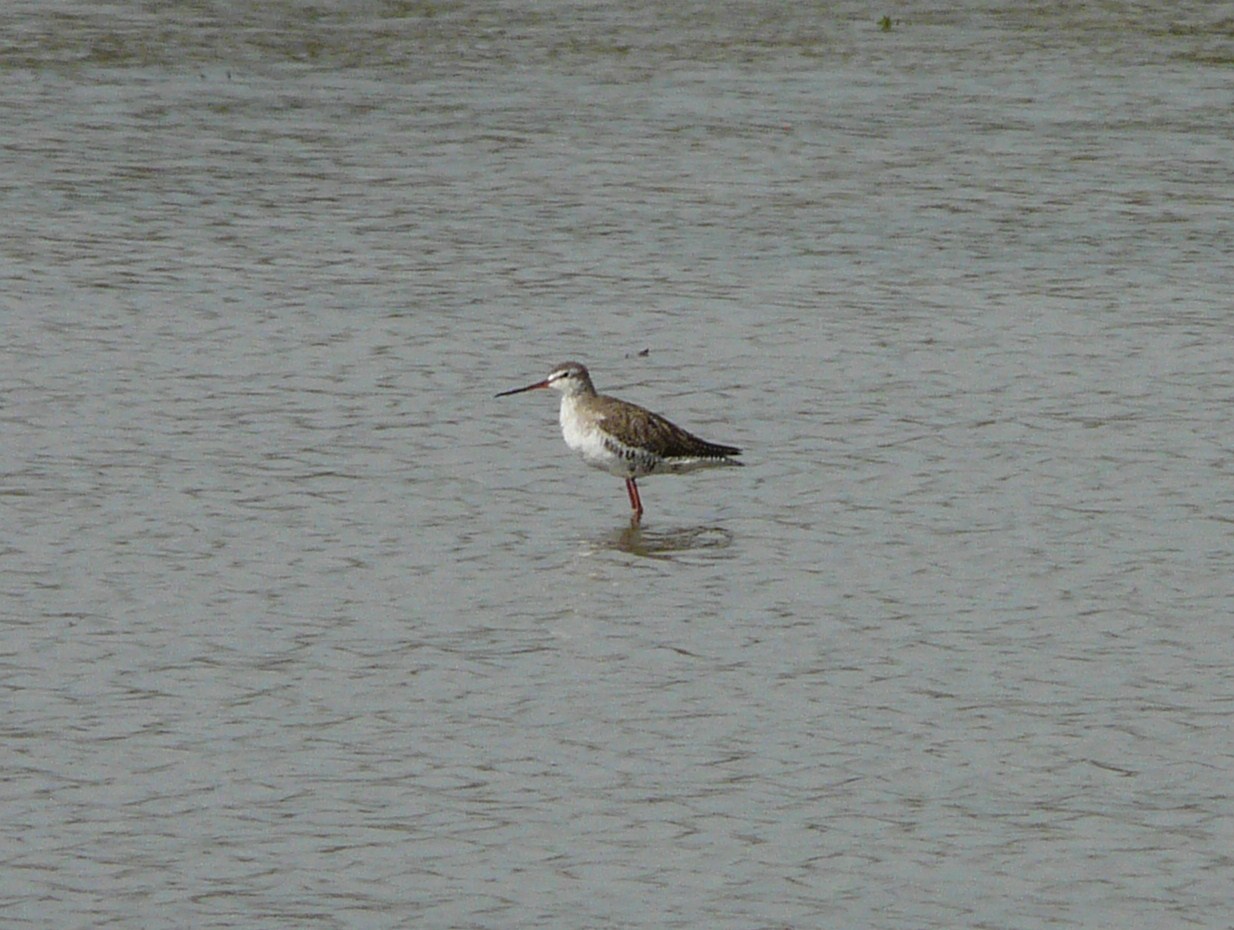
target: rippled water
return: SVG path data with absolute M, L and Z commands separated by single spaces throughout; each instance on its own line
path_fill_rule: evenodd
M 1227 927 L 1234 827 L 1230 786 L 1232 430 L 1230 23 L 1213 4 L 921 8 L 878 28 L 882 10 L 862 5 L 373 3 L 9 4 L 0 13 L 3 364 L 0 368 L 3 756 L 0 897 L 10 927 Z M 632 530 L 622 483 L 571 460 L 544 393 L 493 399 L 571 357 L 588 363 L 599 387 L 657 409 L 708 438 L 745 447 L 747 468 L 644 481 L 645 525 Z

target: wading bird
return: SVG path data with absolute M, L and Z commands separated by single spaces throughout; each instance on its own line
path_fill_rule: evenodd
M 637 405 L 596 392 L 586 367 L 576 362 L 565 362 L 555 367 L 545 380 L 524 387 L 499 393 L 497 397 L 551 387 L 562 394 L 559 418 L 565 443 L 588 464 L 625 479 L 634 522 L 639 522 L 644 512 L 636 479 L 657 474 L 678 474 L 705 468 L 742 465 L 732 457 L 741 454 L 739 448 L 704 441 L 661 416 Z

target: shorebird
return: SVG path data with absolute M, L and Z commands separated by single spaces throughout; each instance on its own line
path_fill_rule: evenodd
M 634 524 L 640 522 L 644 512 L 636 478 L 662 473 L 677 474 L 710 467 L 743 465 L 734 459 L 742 451 L 735 447 L 707 442 L 643 407 L 596 392 L 586 367 L 576 362 L 566 362 L 556 366 L 545 380 L 495 395 L 501 397 L 537 389 L 552 388 L 562 393 L 559 418 L 564 440 L 588 464 L 625 479 Z

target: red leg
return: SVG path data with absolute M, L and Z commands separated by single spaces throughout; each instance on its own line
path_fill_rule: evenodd
M 638 489 L 634 478 L 630 477 L 626 479 L 626 486 L 631 505 L 635 516 L 636 521 L 640 519 L 644 511 Z

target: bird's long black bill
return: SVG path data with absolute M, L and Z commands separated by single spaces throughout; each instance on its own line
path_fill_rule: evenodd
M 501 397 L 524 392 L 536 389 L 547 388 L 549 385 L 547 380 L 520 388 L 498 393 L 494 397 Z

